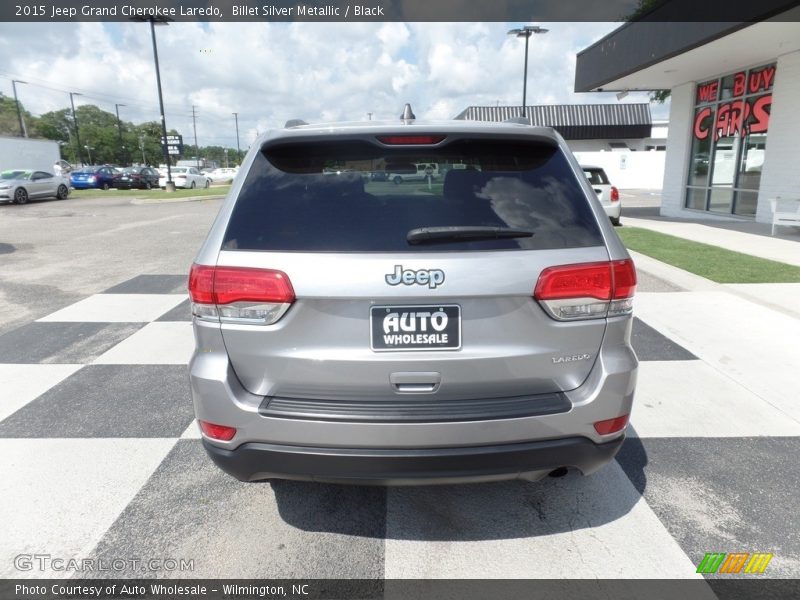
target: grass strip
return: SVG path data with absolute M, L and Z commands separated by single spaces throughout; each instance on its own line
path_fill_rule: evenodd
M 757 257 L 711 245 L 691 241 L 677 237 L 641 228 L 631 227 L 615 229 L 625 245 L 629 249 L 719 283 L 789 283 L 800 282 L 800 267 Z

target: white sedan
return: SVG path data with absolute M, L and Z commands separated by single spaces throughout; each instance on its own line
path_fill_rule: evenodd
M 218 168 L 206 173 L 206 176 L 214 183 L 229 182 L 233 180 L 238 172 L 238 168 Z
M 201 174 L 196 167 L 171 167 L 172 180 L 177 188 L 208 188 L 210 185 L 210 179 Z M 164 175 L 159 178 L 159 185 L 162 189 L 166 187 L 167 177 Z

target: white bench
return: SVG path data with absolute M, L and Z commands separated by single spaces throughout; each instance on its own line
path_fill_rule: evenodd
M 789 226 L 800 227 L 800 199 L 791 199 L 778 197 L 770 200 L 770 202 L 773 214 L 772 219 L 772 228 L 771 235 L 774 235 L 776 226 Z

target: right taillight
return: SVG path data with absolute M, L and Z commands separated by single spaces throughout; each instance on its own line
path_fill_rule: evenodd
M 283 272 L 275 270 L 238 267 L 221 267 L 193 264 L 189 275 L 189 292 L 192 303 L 192 313 L 200 319 L 226 322 L 261 325 L 272 324 L 279 320 L 295 300 L 295 294 L 288 276 Z
M 559 320 L 574 320 L 598 318 L 628 314 L 632 311 L 632 300 L 636 285 L 635 267 L 631 259 L 603 262 L 574 264 L 546 268 L 541 273 L 534 290 L 534 297 L 545 309 L 552 318 Z

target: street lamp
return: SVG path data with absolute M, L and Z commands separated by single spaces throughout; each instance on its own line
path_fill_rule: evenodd
M 75 109 L 73 96 L 80 96 L 83 94 L 74 92 L 69 92 L 72 114 L 77 144 L 77 152 L 78 162 L 82 164 L 83 163 L 81 149 L 81 145 L 79 136 L 79 132 L 77 118 Z
M 117 121 L 118 134 L 119 144 L 121 150 L 119 154 L 120 162 L 125 163 L 124 151 L 124 147 L 122 142 L 122 138 L 121 123 L 119 115 L 119 106 L 125 107 L 127 105 L 121 104 L 115 104 L 115 109 Z
M 228 168 L 229 165 L 228 160 L 228 149 L 226 148 L 224 149 L 225 163 L 225 168 Z
M 165 186 L 166 191 L 171 192 L 175 191 L 175 185 L 171 177 L 171 167 L 167 144 L 167 130 L 165 118 L 159 65 L 155 29 L 155 25 L 166 26 L 171 19 L 165 16 L 160 16 L 156 17 L 152 16 L 141 16 L 139 17 L 131 17 L 130 20 L 140 22 L 149 22 L 151 27 L 151 34 L 156 75 L 160 110 L 162 133 L 162 138 L 163 157 L 166 163 L 167 175 Z
M 14 97 L 19 124 L 21 137 L 28 137 L 24 125 L 22 117 L 21 110 L 17 95 L 16 86 L 17 83 L 26 84 L 27 82 L 19 80 L 12 80 L 12 85 Z
M 239 113 L 235 112 L 231 114 L 233 114 L 235 118 L 236 128 L 237 150 L 237 162 L 241 162 L 240 149 L 239 131 L 238 124 L 238 114 Z
M 525 117 L 527 112 L 526 107 L 527 76 L 528 60 L 528 54 L 529 38 L 534 34 L 543 34 L 548 32 L 548 29 L 537 26 L 526 25 L 522 28 L 518 28 L 508 31 L 508 35 L 514 35 L 519 38 L 524 36 L 525 40 L 525 51 L 524 72 L 523 87 L 522 110 L 522 116 Z
M 92 164 L 91 151 L 91 150 L 95 149 L 89 146 L 89 145 L 85 145 L 84 147 L 88 152 L 88 157 L 90 166 Z

